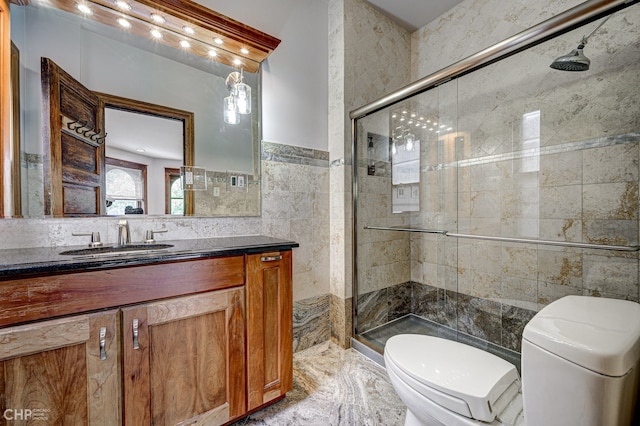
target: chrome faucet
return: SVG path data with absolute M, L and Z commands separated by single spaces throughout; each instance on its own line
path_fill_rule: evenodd
M 127 245 L 131 243 L 131 239 L 129 227 L 127 220 L 119 220 L 118 225 L 117 246 Z

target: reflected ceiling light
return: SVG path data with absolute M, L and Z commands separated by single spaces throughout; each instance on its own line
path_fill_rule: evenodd
M 398 117 L 397 116 L 396 112 L 395 114 L 394 112 L 391 117 L 394 118 Z
M 223 107 L 224 122 L 228 124 L 239 124 L 240 115 L 251 114 L 251 87 L 245 83 L 242 69 L 240 72 L 235 71 L 230 73 L 227 77 L 225 83 L 230 93 L 227 97 L 224 98 Z
M 155 22 L 160 24 L 164 24 L 166 21 L 166 19 L 160 15 L 158 14 L 153 13 L 152 15 L 151 13 L 151 19 Z
M 180 46 L 184 48 L 190 48 L 191 46 L 189 42 L 185 40 L 181 40 L 180 42 Z
M 136 151 L 141 153 L 146 152 L 146 150 L 142 148 L 136 148 Z
M 117 21 L 119 25 L 125 28 L 131 28 L 132 25 L 131 24 L 129 21 L 123 18 L 118 18 Z
M 92 10 L 85 4 L 81 3 L 77 5 L 78 10 L 79 10 L 83 13 L 88 15 L 92 14 Z
M 452 129 L 452 127 L 450 127 L 446 129 L 448 130 L 446 131 L 451 131 Z
M 223 44 L 223 40 L 220 38 L 214 38 L 213 42 L 220 45 Z
M 400 121 L 404 121 L 405 119 L 406 118 L 402 117 L 401 116 Z
M 182 28 L 184 32 L 191 35 L 195 34 L 195 30 L 191 27 L 187 26 L 183 26 Z
M 240 51 L 241 53 L 247 55 L 245 54 L 249 54 L 249 50 L 248 49 L 243 47 L 243 48 L 240 49 Z
M 151 31 L 150 29 L 150 34 L 155 38 L 159 39 L 163 37 L 161 32 L 157 29 L 152 29 Z
M 208 55 L 211 57 L 215 57 L 217 56 L 217 52 L 213 49 L 212 49 L 208 51 Z
M 407 112 L 408 111 L 404 110 L 403 109 L 402 114 L 407 114 Z
M 128 11 L 132 9 L 131 5 L 125 1 L 121 0 L 117 0 L 115 3 L 118 8 L 122 10 Z
M 233 60 L 233 64 L 237 66 L 241 65 L 242 63 L 242 61 L 241 60 L 236 58 L 236 59 Z

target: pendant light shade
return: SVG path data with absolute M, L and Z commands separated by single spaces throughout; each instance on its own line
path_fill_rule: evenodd
M 238 124 L 240 120 L 239 119 L 239 115 L 237 111 L 236 99 L 232 94 L 224 98 L 224 122 L 228 124 Z
M 239 72 L 235 71 L 229 74 L 225 82 L 230 94 L 228 97 L 224 98 L 224 122 L 230 124 L 238 124 L 240 120 L 240 114 L 245 115 L 251 114 L 251 87 L 244 82 L 244 78 L 242 70 Z
M 245 115 L 251 113 L 251 90 L 250 86 L 245 83 L 243 78 L 240 83 L 236 84 L 236 105 L 238 113 Z

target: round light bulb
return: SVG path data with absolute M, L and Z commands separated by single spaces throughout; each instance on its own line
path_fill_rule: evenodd
M 119 25 L 120 25 L 125 28 L 131 28 L 131 26 L 132 26 L 130 22 L 123 18 L 119 18 L 117 21 Z
M 78 4 L 77 8 L 83 13 L 86 14 L 92 14 L 92 11 L 87 5 L 83 4 Z
M 154 14 L 156 13 L 150 15 L 153 21 L 160 24 L 164 24 L 166 22 L 165 18 L 158 14 Z
M 116 6 L 121 9 L 127 11 L 132 9 L 131 5 L 125 1 L 121 0 L 117 0 L 116 2 Z

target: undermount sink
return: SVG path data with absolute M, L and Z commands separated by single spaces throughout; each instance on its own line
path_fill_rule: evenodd
M 90 248 L 71 250 L 60 252 L 59 255 L 73 255 L 78 256 L 101 255 L 110 255 L 143 253 L 157 251 L 167 249 L 174 246 L 171 244 L 127 244 L 129 245 L 113 246 L 105 246 Z

